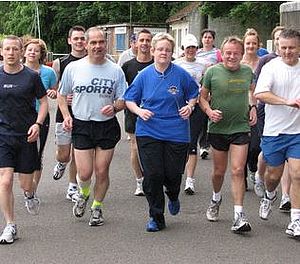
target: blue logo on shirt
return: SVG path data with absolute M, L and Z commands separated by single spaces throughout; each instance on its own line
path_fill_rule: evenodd
M 75 90 L 76 93 L 84 93 L 82 92 L 88 93 L 107 94 L 112 94 L 115 81 L 110 79 L 104 79 L 94 78 L 91 80 L 91 84 L 86 86 L 87 85 L 76 86 L 74 90 Z

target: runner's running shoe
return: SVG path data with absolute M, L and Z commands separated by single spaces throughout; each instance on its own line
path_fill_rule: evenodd
M 300 219 L 296 219 L 296 220 L 290 222 L 285 232 L 290 236 L 295 238 L 300 239 Z
M 219 208 L 221 204 L 222 200 L 222 197 L 221 200 L 217 202 L 213 200 L 212 199 L 206 213 L 207 219 L 210 221 L 214 221 L 212 222 L 218 221 L 219 217 Z
M 89 199 L 89 197 L 85 198 L 84 197 L 82 194 L 80 194 L 73 207 L 73 215 L 76 217 L 82 217 L 84 215 L 88 199 Z
M 59 180 L 64 174 L 67 164 L 61 163 L 62 162 L 57 162 L 57 163 L 54 168 L 54 172 L 53 177 L 54 180 Z
M 91 214 L 89 222 L 90 227 L 91 226 L 100 226 L 104 224 L 104 219 L 103 219 L 101 207 L 97 207 L 92 209 L 91 210 Z
M 33 215 L 37 215 L 39 212 L 40 204 L 40 202 L 39 197 L 38 199 L 34 193 L 32 196 L 33 197 L 27 197 L 25 193 L 24 196 L 25 206 L 29 214 Z
M 196 180 L 190 177 L 187 177 L 186 180 L 185 184 L 185 188 L 184 190 L 187 195 L 193 195 L 195 192 L 194 183 L 195 181 Z
M 265 195 L 262 199 L 260 203 L 259 214 L 260 218 L 264 220 L 268 220 L 269 217 L 272 211 L 272 208 L 271 208 L 273 204 L 276 200 L 277 199 L 277 195 L 271 200 Z
M 15 224 L 7 224 L 2 233 L 0 237 L 0 244 L 12 244 L 17 238 L 17 228 Z
M 246 218 L 244 213 L 239 213 L 237 219 L 235 220 L 234 221 L 232 226 L 231 229 L 234 233 L 240 233 L 247 232 L 251 231 L 251 226 L 249 222 Z

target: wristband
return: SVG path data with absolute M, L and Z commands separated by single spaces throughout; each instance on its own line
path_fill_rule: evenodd
M 257 106 L 255 105 L 251 105 L 250 107 L 250 111 L 253 107 L 254 108 L 257 110 Z
M 194 109 L 194 106 L 192 106 L 188 104 L 187 105 L 189 108 L 192 113 Z

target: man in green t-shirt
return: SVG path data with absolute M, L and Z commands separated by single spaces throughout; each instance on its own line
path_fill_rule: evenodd
M 236 233 L 251 231 L 251 226 L 245 216 L 243 208 L 243 204 L 245 189 L 244 172 L 244 168 L 247 158 L 248 146 L 250 139 L 250 127 L 256 123 L 256 114 L 255 99 L 253 95 L 254 88 L 252 71 L 250 67 L 240 64 L 244 52 L 243 43 L 238 37 L 228 37 L 223 42 L 221 47 L 223 62 L 209 68 L 204 76 L 200 99 L 200 105 L 203 110 L 209 117 L 208 136 L 208 140 L 212 147 L 213 161 L 213 171 L 212 175 L 213 191 L 213 195 L 206 214 L 209 221 L 217 221 L 219 216 L 219 207 L 222 201 L 221 190 L 227 166 L 229 155 L 231 162 L 232 186 L 232 193 L 234 204 L 234 220 L 231 230 Z

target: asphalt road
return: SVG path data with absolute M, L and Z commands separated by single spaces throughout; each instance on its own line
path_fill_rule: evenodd
M 289 220 L 289 216 L 280 212 L 277 208 L 280 201 L 276 202 L 271 219 L 267 221 L 260 220 L 258 216 L 259 200 L 255 195 L 251 184 L 245 198 L 245 207 L 247 216 L 251 223 L 253 229 L 248 235 L 239 235 L 231 233 L 230 228 L 232 223 L 233 211 L 232 200 L 230 194 L 230 174 L 227 175 L 223 188 L 223 201 L 220 211 L 220 220 L 216 223 L 207 222 L 205 214 L 212 191 L 210 179 L 211 160 L 199 160 L 196 172 L 196 195 L 187 197 L 183 192 L 180 197 L 182 210 L 178 216 L 172 216 L 166 211 L 167 228 L 159 233 L 146 233 L 145 224 L 148 219 L 146 201 L 144 197 L 137 197 L 133 195 L 135 183 L 129 163 L 129 145 L 124 134 L 116 149 L 110 172 L 110 188 L 104 202 L 104 211 L 105 225 L 98 227 L 88 227 L 89 211 L 80 219 L 75 219 L 72 214 L 72 203 L 65 199 L 67 180 L 65 176 L 59 181 L 52 180 L 52 172 L 55 164 L 54 123 L 55 102 L 51 102 L 51 130 L 46 148 L 44 162 L 44 170 L 38 193 L 41 200 L 40 214 L 36 216 L 29 215 L 24 206 L 22 193 L 19 187 L 17 177 L 14 184 L 15 196 L 15 211 L 20 239 L 12 245 L 4 245 L 0 247 L 0 264 L 55 264 L 99 263 L 146 264 L 163 263 L 167 264 L 186 263 L 262 263 L 266 264 L 285 263 L 300 263 L 300 242 L 287 237 L 284 232 Z M 1 214 L 1 230 L 5 223 Z M 122 123 L 123 116 L 119 113 L 119 118 Z

